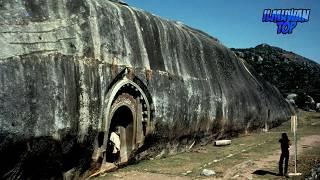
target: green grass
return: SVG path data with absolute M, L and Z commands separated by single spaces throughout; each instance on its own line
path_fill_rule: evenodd
M 278 141 L 282 132 L 287 132 L 290 139 L 293 141 L 293 135 L 290 131 L 290 120 L 277 127 L 272 129 L 266 133 L 253 133 L 248 135 L 244 135 L 232 139 L 232 144 L 228 146 L 218 147 L 209 144 L 203 147 L 206 151 L 194 152 L 189 152 L 179 153 L 175 155 L 167 156 L 161 159 L 148 160 L 144 160 L 136 164 L 128 166 L 117 171 L 120 172 L 128 172 L 132 171 L 147 172 L 182 176 L 181 174 L 189 170 L 193 172 L 187 175 L 188 176 L 194 178 L 198 178 L 203 168 L 213 169 L 217 173 L 216 177 L 222 176 L 226 169 L 232 168 L 236 165 L 249 160 L 255 161 L 273 154 L 280 149 Z M 320 113 L 302 111 L 299 113 L 298 120 L 298 140 L 302 137 L 311 135 L 320 134 Z M 315 147 L 310 149 L 302 154 L 299 163 L 302 164 L 298 169 L 302 173 L 307 174 L 311 167 L 315 164 L 314 159 L 320 160 L 320 147 Z M 273 165 L 265 169 L 272 172 L 277 172 L 277 161 L 275 161 Z M 255 175 L 254 178 L 262 178 L 271 179 L 276 178 L 281 179 L 280 177 L 276 177 L 272 175 L 259 176 Z M 220 159 L 224 159 L 223 161 L 213 162 L 214 160 L 218 160 Z M 232 157 L 226 158 L 229 154 L 234 154 Z M 292 172 L 292 164 L 289 168 Z M 246 152 L 242 152 L 245 148 Z M 198 146 L 193 149 L 199 148 Z M 112 173 L 106 176 L 114 174 Z

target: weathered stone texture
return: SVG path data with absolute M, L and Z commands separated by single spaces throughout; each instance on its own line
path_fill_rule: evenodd
M 51 138 L 58 143 L 65 142 L 58 151 L 65 155 L 73 151 L 71 146 L 90 146 L 97 132 L 101 130 L 103 122 L 105 97 L 115 77 L 126 67 L 144 84 L 153 101 L 152 121 L 155 127 L 154 132 L 161 137 L 173 139 L 183 136 L 194 136 L 199 133 L 238 132 L 263 127 L 266 120 L 270 126 L 285 121 L 291 113 L 289 106 L 276 89 L 272 86 L 256 79 L 241 60 L 214 38 L 204 33 L 177 22 L 172 22 L 131 7 L 103 0 L 48 0 L 32 1 L 22 0 L 18 1 L 4 0 L 0 4 L 0 151 L 4 152 L 5 147 L 10 147 L 17 142 L 25 143 L 34 138 Z M 64 165 L 73 161 L 64 159 L 61 167 L 64 172 L 73 165 Z M 80 163 L 74 159 L 80 158 L 79 150 L 73 158 L 74 164 Z M 10 170 L 9 166 L 1 169 L 2 174 Z M 27 149 L 23 144 L 21 152 Z

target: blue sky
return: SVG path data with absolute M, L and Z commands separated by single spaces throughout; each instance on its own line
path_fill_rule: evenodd
M 294 52 L 320 63 L 320 0 L 259 0 L 255 1 L 251 0 L 197 0 L 199 1 L 191 0 L 124 0 L 131 6 L 139 8 L 160 16 L 167 19 L 179 21 L 198 29 L 202 30 L 219 39 L 222 43 L 228 47 L 242 48 L 253 47 L 259 44 L 264 43 L 280 47 L 286 50 Z M 277 28 L 276 24 L 271 22 L 265 23 L 261 22 L 263 10 L 267 8 L 272 9 L 287 8 L 306 8 L 311 9 L 310 18 L 309 22 L 303 23 L 299 23 L 291 35 L 284 35 L 276 33 Z

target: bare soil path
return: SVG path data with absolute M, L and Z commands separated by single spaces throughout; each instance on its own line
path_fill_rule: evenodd
M 155 180 L 172 179 L 176 180 L 185 179 L 286 179 L 275 175 L 278 170 L 278 162 L 280 154 L 280 145 L 278 142 L 282 132 L 287 132 L 291 140 L 294 136 L 290 132 L 290 122 L 285 122 L 280 126 L 271 130 L 266 133 L 254 133 L 236 138 L 232 138 L 232 145 L 221 147 L 216 147 L 211 144 L 204 146 L 195 146 L 192 151 L 178 154 L 158 159 L 148 160 L 142 161 L 134 165 L 130 165 L 115 172 L 106 174 L 96 179 L 124 179 Z M 320 113 L 302 112 L 299 117 L 298 138 L 298 171 L 306 174 L 315 163 L 320 163 Z M 294 164 L 294 147 L 290 148 L 289 172 L 293 172 Z M 209 177 L 201 175 L 202 169 L 207 169 L 215 171 L 215 175 Z
M 279 161 L 280 153 L 281 155 L 281 150 L 279 150 L 273 153 L 273 154 L 266 157 L 262 157 L 261 159 L 253 161 L 245 161 L 241 163 L 226 171 L 223 177 L 223 179 L 236 179 L 240 178 L 249 179 L 253 179 L 253 172 L 258 171 L 258 170 L 267 172 L 267 171 L 263 169 L 272 169 L 277 168 L 277 162 Z M 306 149 L 317 148 L 315 147 L 320 147 L 320 135 L 309 135 L 311 136 L 307 136 L 303 137 L 298 141 L 297 146 L 298 155 L 303 153 Z M 292 145 L 290 148 L 290 158 L 291 162 L 293 161 L 294 157 L 294 148 Z M 273 173 L 275 174 L 278 172 L 272 172 L 268 171 L 269 173 Z

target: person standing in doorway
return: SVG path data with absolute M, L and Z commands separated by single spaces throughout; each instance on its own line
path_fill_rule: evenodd
M 114 163 L 118 163 L 120 156 L 120 128 L 118 127 L 116 127 L 114 131 L 110 134 L 110 141 L 112 144 L 112 162 Z
M 282 137 L 279 141 L 281 145 L 281 153 L 279 163 L 279 176 L 281 176 L 286 175 L 284 176 L 288 177 L 288 173 L 287 175 L 288 169 L 289 152 L 289 147 L 291 144 L 290 140 L 288 138 L 287 133 L 282 133 Z M 283 169 L 283 163 L 284 165 L 284 172 Z

